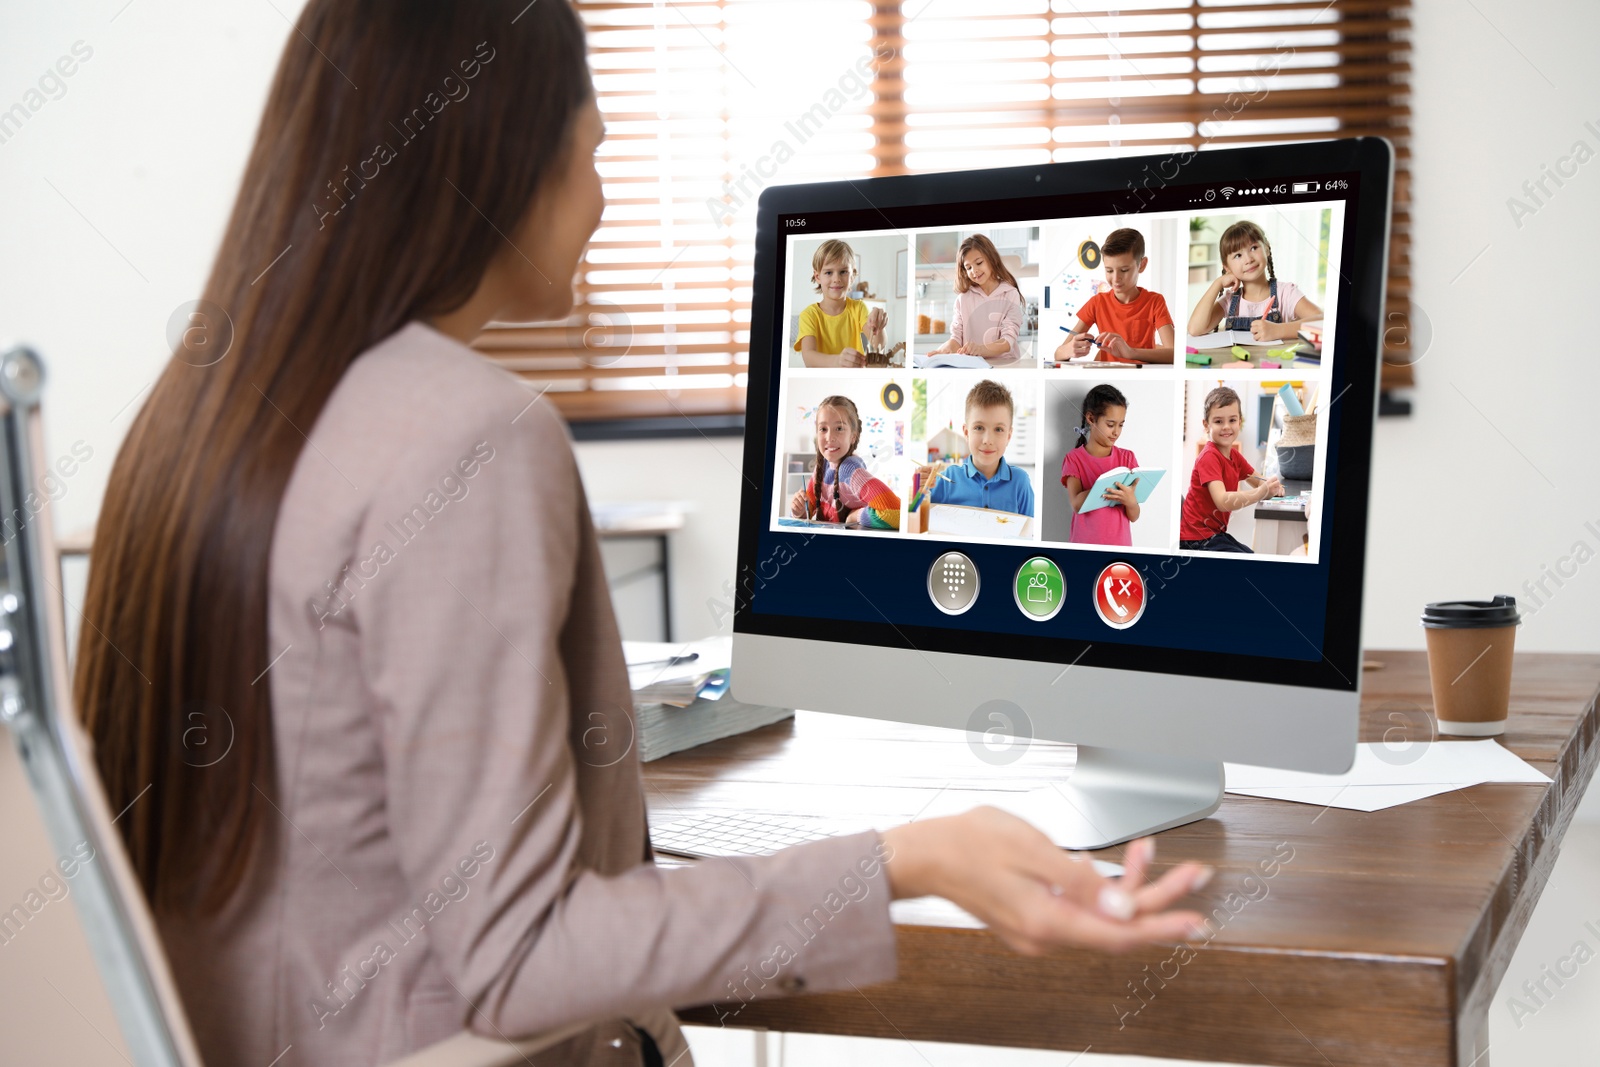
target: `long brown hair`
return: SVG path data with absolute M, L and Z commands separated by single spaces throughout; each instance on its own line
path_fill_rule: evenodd
M 234 207 L 203 295 L 200 323 L 211 332 L 206 356 L 180 342 L 133 423 L 114 465 L 95 537 L 74 686 L 77 705 L 95 744 L 97 765 L 143 888 L 156 907 L 220 908 L 243 881 L 256 846 L 273 826 L 273 720 L 265 671 L 279 650 L 268 648 L 268 561 L 275 522 L 292 470 L 328 398 L 355 357 L 409 323 L 461 307 L 532 206 L 539 189 L 563 167 L 575 115 L 594 96 L 581 22 L 566 0 L 457 0 L 311 0 L 288 36 Z M 232 750 L 214 765 L 196 757 L 194 729 Z
M 997 249 L 990 238 L 982 234 L 973 234 L 961 242 L 958 252 L 955 285 L 957 292 L 964 293 L 970 290 L 974 285 L 967 274 L 964 264 L 965 256 L 971 251 L 976 251 L 986 258 L 997 281 L 1009 284 L 1015 288 L 1020 288 L 1016 278 L 1003 262 Z

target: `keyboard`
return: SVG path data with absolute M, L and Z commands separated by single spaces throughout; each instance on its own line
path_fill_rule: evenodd
M 655 851 L 692 858 L 706 858 L 722 856 L 766 856 L 794 845 L 842 833 L 855 831 L 813 817 L 777 815 L 754 812 L 701 813 L 650 829 L 651 843 Z
M 658 852 L 696 859 L 726 856 L 766 856 L 791 846 L 826 837 L 866 830 L 867 826 L 847 826 L 812 817 L 777 815 L 756 812 L 724 813 L 701 814 L 650 828 L 652 848 Z M 1096 858 L 1092 863 L 1097 873 L 1106 878 L 1119 877 L 1124 872 L 1121 865 Z

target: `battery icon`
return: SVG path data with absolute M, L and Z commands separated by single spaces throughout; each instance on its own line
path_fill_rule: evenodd
M 1292 194 L 1297 194 L 1314 193 L 1320 190 L 1320 182 L 1297 182 L 1292 184 L 1291 190 Z

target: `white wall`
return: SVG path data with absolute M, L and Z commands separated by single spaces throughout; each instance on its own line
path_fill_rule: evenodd
M 1380 422 L 1375 447 L 1365 634 L 1368 646 L 1421 646 L 1416 617 L 1427 600 L 1508 592 L 1518 595 L 1581 542 L 1600 553 L 1600 439 L 1595 411 L 1600 399 L 1600 364 L 1586 342 L 1600 282 L 1593 244 L 1600 235 L 1600 159 L 1592 160 L 1518 227 L 1506 202 L 1581 141 L 1600 153 L 1600 108 L 1600 68 L 1593 62 L 1592 43 L 1600 34 L 1600 4 L 1476 0 L 1477 11 L 1449 0 L 1419 0 L 1413 26 L 1413 304 L 1431 324 L 1432 341 L 1418 368 L 1415 415 Z M 1594 651 L 1600 643 L 1600 564 L 1582 567 L 1521 629 L 1519 648 Z M 1516 305 L 1571 309 L 1568 319 L 1510 310 Z
M 1600 4 L 1478 0 L 1476 12 L 1449 0 L 1418 0 L 1414 18 L 1414 304 L 1432 326 L 1411 419 L 1382 421 L 1377 436 L 1365 628 L 1371 646 L 1419 646 L 1416 614 L 1426 600 L 1524 589 L 1581 543 L 1600 553 L 1600 478 L 1595 421 L 1600 365 L 1587 349 L 1585 317 L 1600 289 L 1600 264 L 1588 246 L 1600 232 L 1600 158 L 1585 164 L 1518 228 L 1506 201 L 1582 141 L 1600 152 L 1600 83 L 1590 44 L 1600 33 Z M 197 296 L 232 199 L 272 69 L 299 2 L 214 4 L 198 0 L 98 0 L 76 5 L 31 4 L 8 13 L 0 45 L 0 108 L 8 108 L 78 40 L 93 48 L 93 57 L 0 150 L 0 204 L 5 204 L 5 256 L 0 257 L 0 336 L 33 342 L 50 361 L 48 450 L 63 455 L 79 439 L 95 449 L 55 507 L 57 528 L 76 529 L 95 516 L 111 461 L 138 397 L 164 360 L 166 320 L 177 305 Z M 657 463 L 629 464 L 640 445 L 585 445 L 578 451 L 596 499 L 651 497 L 701 502 L 677 545 L 679 629 L 710 616 L 704 604 L 732 574 L 740 452 L 736 441 L 691 439 L 648 446 Z M 1582 566 L 1526 625 L 1518 639 L 1524 648 L 1594 650 L 1600 630 L 1600 566 Z
M 119 13 L 125 0 L 68 5 L 37 2 L 8 6 L 0 47 L 0 110 L 9 109 L 77 41 L 91 51 L 57 99 L 49 100 L 0 146 L 0 204 L 4 205 L 4 252 L 0 259 L 0 339 L 28 341 L 48 359 L 47 452 L 64 456 L 79 439 L 94 451 L 54 507 L 56 529 L 70 532 L 94 521 L 111 463 L 141 396 L 167 358 L 166 322 L 178 304 L 197 298 L 233 199 L 272 72 L 289 28 L 270 4 L 138 1 Z M 277 7 L 292 19 L 302 4 L 280 0 Z

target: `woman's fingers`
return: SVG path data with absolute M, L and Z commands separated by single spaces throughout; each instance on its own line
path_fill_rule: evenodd
M 1023 954 L 1038 955 L 1071 945 L 1118 953 L 1152 942 L 1176 942 L 1206 935 L 1202 917 L 1198 912 L 1165 910 L 1208 878 L 1208 869 L 1195 864 L 1183 864 L 1153 882 L 1148 881 L 1155 843 L 1147 837 L 1130 843 L 1124 861 L 1123 878 L 1103 879 L 1086 857 L 1060 849 L 1038 828 L 1012 814 L 980 805 L 959 818 L 960 838 L 990 858 L 983 863 L 964 863 L 951 872 L 954 881 L 945 889 L 950 898 L 980 919 L 1006 944 Z
M 1106 915 L 1100 907 L 1087 907 L 1066 893 L 1058 895 L 1034 885 L 1019 889 L 1007 885 L 1004 896 L 1016 891 L 1022 895 L 1020 906 L 1001 907 L 985 920 L 1008 945 L 1025 954 L 1040 955 L 1066 947 L 1085 947 L 1111 952 L 1124 952 L 1151 942 L 1179 942 L 1205 936 L 1204 918 L 1195 911 L 1164 912 L 1120 918 Z
M 1186 863 L 1172 869 L 1153 882 L 1137 887 L 1131 884 L 1127 887 L 1133 898 L 1137 914 L 1143 915 L 1164 911 L 1181 899 L 1205 886 L 1212 877 L 1211 869 L 1200 864 Z
M 1179 942 L 1203 936 L 1203 918 L 1196 912 L 1171 912 L 1142 917 L 1124 923 L 1092 912 L 1064 905 L 1052 910 L 1051 917 L 1051 940 L 1058 944 L 1073 944 L 1115 953 L 1125 952 L 1152 942 Z
M 1146 837 L 1135 840 L 1129 844 L 1124 859 L 1124 872 L 1122 883 L 1125 890 L 1130 893 L 1146 884 L 1148 867 L 1154 858 L 1155 842 L 1153 838 Z M 1120 490 L 1117 495 L 1120 500 Z

